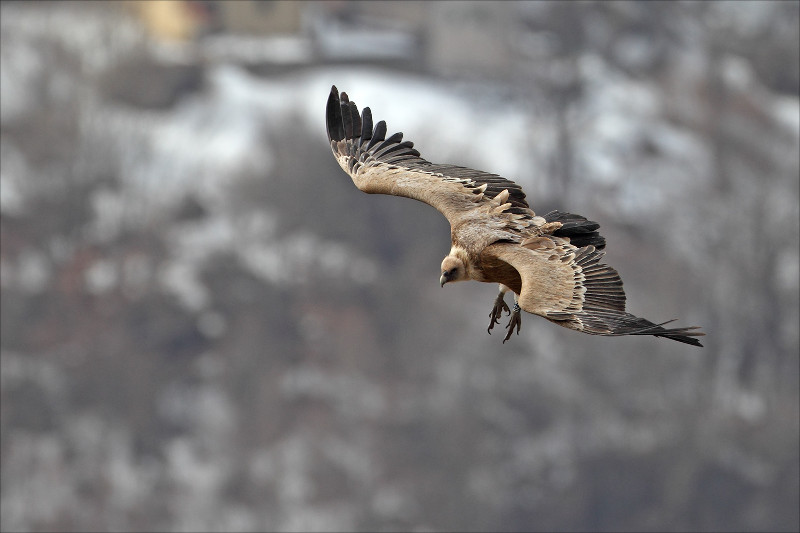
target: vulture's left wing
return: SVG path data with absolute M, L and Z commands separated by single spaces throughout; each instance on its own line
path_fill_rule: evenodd
M 360 116 L 357 107 L 343 91 L 340 96 L 335 85 L 331 90 L 326 109 L 327 132 L 333 153 L 343 170 L 349 174 L 357 187 L 365 192 L 409 197 L 426 203 L 438 209 L 449 220 L 451 227 L 464 218 L 465 214 L 482 203 L 490 201 L 505 190 L 510 194 L 506 202 L 512 204 L 503 212 L 505 216 L 532 218 L 534 214 L 527 202 L 521 186 L 501 176 L 454 165 L 433 164 L 422 158 L 411 142 L 402 140 L 403 134 L 398 132 L 386 138 L 387 127 L 384 121 L 379 121 L 374 127 L 370 109 L 366 106 Z

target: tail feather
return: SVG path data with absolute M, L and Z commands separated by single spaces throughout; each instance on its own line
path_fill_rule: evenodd
M 602 322 L 602 329 L 607 330 L 599 334 L 606 336 L 645 335 L 649 335 L 671 339 L 680 342 L 700 347 L 703 346 L 696 337 L 705 336 L 703 332 L 699 331 L 699 326 L 671 328 L 664 328 L 663 326 L 674 321 L 674 319 L 663 323 L 657 324 L 643 318 L 627 313 L 601 313 L 595 312 L 593 318 Z

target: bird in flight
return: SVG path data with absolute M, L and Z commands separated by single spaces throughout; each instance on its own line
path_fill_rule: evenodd
M 404 141 L 402 132 L 388 136 L 385 121 L 374 123 L 368 106 L 360 114 L 355 103 L 333 85 L 327 102 L 326 117 L 327 132 L 333 155 L 361 192 L 408 197 L 429 204 L 445 216 L 451 227 L 451 250 L 442 262 L 440 284 L 471 280 L 498 284 L 500 289 L 490 313 L 489 334 L 505 312 L 510 316 L 503 343 L 521 328 L 521 310 L 540 316 L 563 327 L 590 334 L 607 336 L 650 335 L 671 339 L 696 346 L 703 346 L 696 337 L 705 335 L 696 327 L 667 328 L 625 311 L 626 298 L 621 280 L 616 270 L 601 262 L 605 240 L 598 232 L 599 224 L 578 215 L 556 211 L 540 216 L 533 212 L 520 185 L 498 175 L 454 165 L 432 163 L 422 158 L 411 141 Z M 507 292 L 513 293 L 514 307 L 510 309 L 504 297 Z

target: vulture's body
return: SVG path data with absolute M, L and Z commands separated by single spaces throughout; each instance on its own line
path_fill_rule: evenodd
M 333 86 L 327 105 L 326 118 L 328 135 L 334 156 L 359 189 L 365 192 L 409 197 L 427 203 L 441 212 L 450 223 L 452 248 L 442 263 L 440 283 L 470 280 L 500 284 L 500 291 L 490 315 L 490 332 L 504 310 L 511 313 L 504 343 L 520 325 L 520 308 L 568 328 L 596 335 L 655 335 L 702 347 L 695 337 L 703 335 L 696 327 L 667 328 L 626 312 L 622 282 L 614 269 L 599 262 L 606 242 L 597 232 L 599 225 L 580 216 L 556 211 L 538 217 L 528 204 L 520 186 L 500 176 L 463 167 L 430 163 L 422 158 L 411 142 L 402 142 L 402 132 L 386 137 L 386 125 L 382 120 L 374 125 L 369 107 L 360 114 L 355 104 Z M 502 298 L 508 290 L 514 293 L 515 305 L 512 313 Z

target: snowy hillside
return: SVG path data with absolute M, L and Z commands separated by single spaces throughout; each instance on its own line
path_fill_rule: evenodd
M 305 3 L 297 33 L 260 36 L 218 28 L 182 44 L 160 42 L 128 6 L 77 2 L 4 2 L 0 8 L 0 206 L 2 530 L 225 530 L 229 531 L 454 530 L 798 530 L 799 421 L 800 173 L 800 10 L 796 3 L 505 3 Z M 707 331 L 702 350 L 655 338 L 598 338 L 571 332 L 528 314 L 511 342 L 485 332 L 496 288 L 478 284 L 438 287 L 439 263 L 449 248 L 449 227 L 441 215 L 419 202 L 359 193 L 331 156 L 324 129 L 326 96 L 334 84 L 432 160 L 495 172 L 521 184 L 537 213 L 558 209 L 597 219 L 608 242 L 606 259 L 623 277 L 630 311 L 659 322 L 674 318 Z

